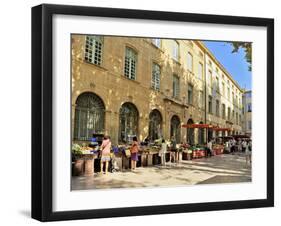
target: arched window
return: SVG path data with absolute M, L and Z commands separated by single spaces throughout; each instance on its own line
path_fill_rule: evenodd
M 204 144 L 205 140 L 205 129 L 203 128 L 199 128 L 198 135 L 198 143 L 200 144 Z M 203 124 L 203 122 L 198 123 L 201 124 Z
M 105 106 L 101 98 L 95 94 L 93 93 L 87 92 L 80 95 L 79 95 L 76 101 L 75 116 L 74 135 L 74 139 L 81 140 L 89 140 L 92 136 L 93 134 L 98 133 L 104 133 L 105 115 Z
M 176 140 L 177 143 L 180 143 L 180 130 L 181 132 L 180 124 L 180 120 L 178 116 L 174 115 L 171 119 L 170 132 L 170 137 L 172 137 L 173 136 Z
M 137 109 L 135 105 L 131 103 L 127 102 L 122 105 L 120 109 L 119 124 L 119 141 L 124 142 L 126 142 L 130 141 L 133 136 L 137 136 L 138 134 L 138 124 L 139 114 Z
M 187 128 L 187 143 L 190 144 L 194 144 L 194 128 Z M 187 124 L 194 124 L 193 120 L 191 119 L 190 118 L 187 122 Z
M 154 109 L 149 115 L 149 138 L 152 140 L 158 139 L 162 137 L 162 118 L 161 114 L 158 110 Z

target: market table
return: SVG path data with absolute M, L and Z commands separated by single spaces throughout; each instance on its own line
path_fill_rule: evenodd
M 94 174 L 94 160 L 99 156 L 96 154 L 82 154 L 74 157 L 75 159 L 73 163 L 73 175 L 76 176 L 90 176 Z

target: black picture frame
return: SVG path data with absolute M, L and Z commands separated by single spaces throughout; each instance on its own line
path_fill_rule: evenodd
M 274 206 L 274 96 L 274 19 L 260 18 L 197 14 L 170 12 L 150 11 L 126 9 L 57 5 L 43 4 L 32 8 L 32 218 L 42 221 L 48 221 L 116 217 L 158 214 L 180 213 L 187 212 L 236 209 L 266 207 L 270 207 Z M 89 16 L 118 18 L 139 19 L 188 22 L 220 24 L 231 25 L 244 25 L 251 26 L 266 27 L 267 31 L 267 151 L 267 198 L 254 200 L 217 202 L 186 204 L 176 204 L 153 206 L 118 208 L 87 210 L 79 210 L 56 212 L 52 211 L 52 204 L 53 200 L 52 191 L 52 121 L 53 99 L 52 58 L 52 19 L 55 14 Z

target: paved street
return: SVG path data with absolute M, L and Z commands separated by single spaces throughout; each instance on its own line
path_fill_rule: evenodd
M 72 177 L 72 190 L 98 189 L 115 188 L 151 187 L 168 186 L 176 186 L 200 184 L 227 183 L 246 182 L 251 182 L 251 167 L 246 165 L 244 155 L 240 154 L 231 155 L 230 153 L 225 155 L 220 155 L 209 158 L 196 159 L 191 161 L 183 161 L 179 164 L 169 163 L 165 166 L 142 167 L 138 168 L 134 171 L 127 170 L 122 172 L 110 173 L 106 175 L 102 174 L 95 174 L 92 176 L 88 176 Z

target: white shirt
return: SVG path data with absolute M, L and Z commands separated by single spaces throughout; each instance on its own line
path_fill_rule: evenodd
M 166 153 L 167 151 L 167 144 L 166 143 L 162 143 L 161 146 L 161 153 Z

